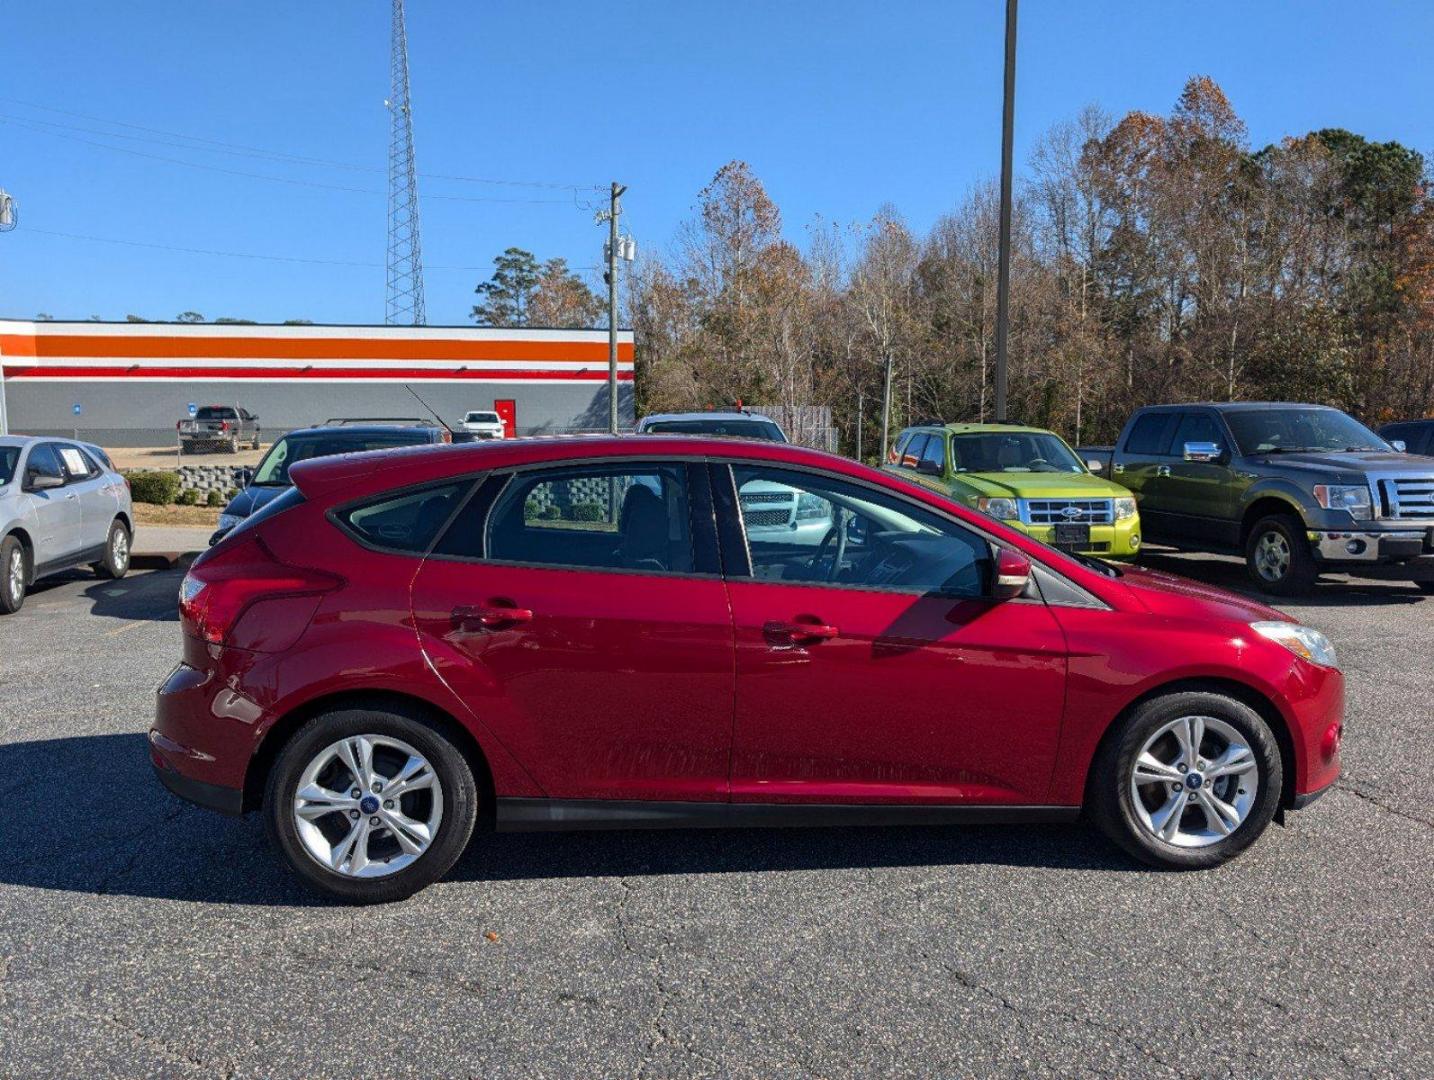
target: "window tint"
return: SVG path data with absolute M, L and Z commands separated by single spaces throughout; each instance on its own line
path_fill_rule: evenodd
M 374 546 L 412 552 L 425 552 L 457 506 L 458 499 L 467 491 L 468 482 L 456 482 L 451 484 L 408 491 L 348 509 L 339 516 L 347 527 L 362 540 Z
M 985 596 L 991 567 L 990 546 L 981 536 L 911 503 L 855 484 L 803 472 L 751 466 L 732 467 L 752 564 L 752 577 L 760 580 L 875 588 L 958 597 Z
M 1147 413 L 1137 419 L 1124 448 L 1125 453 L 1163 455 L 1168 452 L 1175 423 L 1181 414 L 1165 412 L 1166 413 Z
M 32 447 L 28 456 L 25 468 L 45 475 L 60 477 L 64 476 L 59 459 L 55 452 L 53 444 L 43 443 Z
M 922 460 L 932 463 L 941 471 L 945 471 L 945 437 L 940 435 L 930 435 L 921 456 Z
M 919 432 L 914 434 L 910 440 L 903 449 L 899 463 L 901 467 L 914 469 L 917 463 L 924 454 L 929 437 L 926 433 Z
M 687 468 L 684 464 L 599 465 L 514 474 L 488 518 L 486 546 L 487 558 L 533 564 L 658 572 L 692 572 L 694 566 L 688 505 Z
M 1213 417 L 1205 413 L 1185 413 L 1176 431 L 1172 446 L 1172 453 L 1178 456 L 1183 454 L 1185 444 L 1195 442 L 1215 443 L 1224 448 L 1228 440 Z

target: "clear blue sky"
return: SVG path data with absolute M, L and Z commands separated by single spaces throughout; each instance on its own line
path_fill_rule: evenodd
M 304 186 L 309 182 L 382 192 L 387 141 L 388 5 L 380 0 L 321 3 L 8 0 L 0 27 L 0 181 L 20 202 L 21 228 L 0 236 L 0 315 L 168 319 L 183 310 L 268 321 L 382 322 L 384 304 L 385 196 Z M 423 172 L 572 184 L 628 183 L 627 221 L 643 247 L 668 249 L 698 190 L 727 159 L 746 158 L 781 206 L 787 231 L 799 243 L 815 214 L 840 223 L 865 219 L 888 200 L 921 230 L 998 167 L 1003 2 L 651 1 L 598 4 L 548 0 L 409 0 L 408 17 L 419 170 Z M 1111 111 L 1167 111 L 1190 74 L 1210 73 L 1226 90 L 1257 143 L 1332 125 L 1434 153 L 1434 4 L 1379 2 L 1022 2 L 1018 72 L 1017 166 L 1046 127 L 1092 101 Z M 567 190 L 423 179 L 422 194 L 551 202 L 424 200 L 422 215 L 429 323 L 466 324 L 478 269 L 509 244 L 586 267 L 597 262 L 603 233 Z M 34 107 L 367 167 L 368 171 L 296 164 L 114 137 L 152 134 Z M 210 256 L 65 238 L 52 233 L 372 265 L 310 265 Z M 185 167 L 89 143 L 303 182 L 286 184 Z

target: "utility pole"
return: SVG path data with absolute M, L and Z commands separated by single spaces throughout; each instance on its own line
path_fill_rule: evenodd
M 995 422 L 1004 423 L 1007 418 L 1007 377 L 1010 259 L 1012 204 L 1012 169 L 1017 13 L 1017 0 L 1006 0 L 1005 47 L 999 235 L 995 383 Z
M 0 188 L 0 232 L 7 232 L 16 228 L 18 213 L 14 199 L 4 189 Z M 0 356 L 0 436 L 8 435 L 8 415 L 6 398 L 3 356 Z
M 598 222 L 606 220 L 609 226 L 609 235 L 605 252 L 607 268 L 604 275 L 608 290 L 609 326 L 609 367 L 608 378 L 609 400 L 609 433 L 616 434 L 619 429 L 618 396 L 618 317 L 617 266 L 619 258 L 629 261 L 633 259 L 631 241 L 620 242 L 618 228 L 621 211 L 620 198 L 628 188 L 614 181 L 610 186 L 610 209 L 597 215 Z

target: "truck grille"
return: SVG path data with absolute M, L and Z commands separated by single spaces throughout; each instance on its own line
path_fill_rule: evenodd
M 1109 524 L 1113 522 L 1113 501 L 1109 499 L 1077 500 L 1064 499 L 1031 499 L 1024 502 L 1028 523 L 1038 525 L 1063 524 Z M 1079 513 L 1066 513 L 1070 509 Z
M 743 492 L 740 497 L 743 504 L 768 503 L 790 503 L 793 499 L 793 495 L 788 492 Z
M 1378 484 L 1381 506 L 1381 517 L 1397 519 L 1421 519 L 1434 518 L 1434 476 L 1428 477 L 1402 477 L 1381 479 Z
M 743 519 L 748 526 L 783 526 L 789 523 L 789 510 L 749 510 L 744 508 Z

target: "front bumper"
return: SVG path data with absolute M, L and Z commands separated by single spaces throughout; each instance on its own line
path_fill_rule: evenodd
M 1141 542 L 1141 533 L 1138 515 L 1112 523 L 1089 525 L 1090 539 L 1088 544 L 1074 549 L 1082 554 L 1111 558 L 1133 558 L 1139 553 Z M 1052 546 L 1063 547 L 1055 542 L 1056 527 L 1052 525 L 1028 525 L 1018 521 L 1006 521 L 1007 525 L 1021 530 L 1035 539 Z
M 1434 553 L 1434 525 L 1385 529 L 1309 530 L 1307 536 L 1317 559 L 1322 562 L 1371 564 L 1412 561 Z

